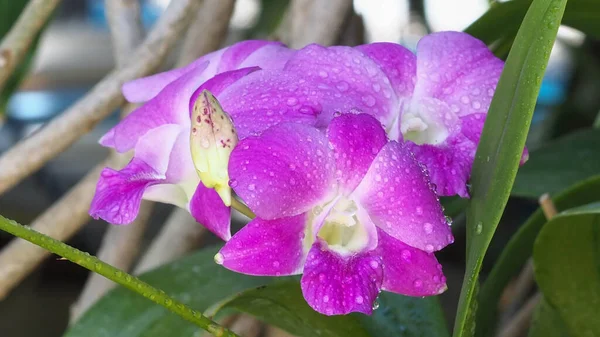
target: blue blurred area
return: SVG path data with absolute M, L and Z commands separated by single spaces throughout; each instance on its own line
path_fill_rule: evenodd
M 86 0 L 87 4 L 87 13 L 89 21 L 95 26 L 103 28 L 108 28 L 105 13 L 104 0 Z M 158 18 L 164 9 L 163 7 L 158 5 L 156 1 L 140 0 L 141 8 L 142 25 L 147 28 L 151 27 Z

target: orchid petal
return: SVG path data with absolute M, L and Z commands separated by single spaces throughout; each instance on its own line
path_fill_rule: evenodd
M 317 88 L 326 92 L 328 97 L 324 97 L 330 104 L 322 102 L 326 113 L 324 117 L 327 124 L 332 117 L 334 112 L 355 109 L 371 114 L 384 124 L 389 125 L 394 118 L 394 108 L 397 104 L 397 100 L 391 87 L 388 77 L 383 73 L 378 65 L 357 49 L 341 46 L 323 47 L 313 43 L 296 52 L 289 60 L 284 68 L 285 72 L 294 72 L 301 75 L 305 79 L 315 83 Z
M 219 73 L 236 69 L 239 67 L 248 67 L 257 66 L 266 69 L 281 69 L 293 51 L 287 48 L 281 43 L 271 41 L 251 40 L 237 43 L 229 47 L 205 55 L 186 66 L 128 82 L 123 86 L 122 90 L 124 95 L 128 101 L 137 103 L 146 102 L 154 97 L 170 83 L 205 62 L 209 63 L 204 72 L 198 75 L 201 82 L 205 81 Z
M 201 224 L 224 241 L 231 239 L 230 222 L 230 217 L 231 213 L 230 208 L 225 205 L 218 194 L 214 189 L 210 189 L 206 187 L 200 182 L 190 202 L 189 207 L 191 215 Z
M 420 40 L 417 47 L 417 82 L 414 95 L 416 98 L 425 97 L 435 98 L 447 103 L 451 110 L 459 116 L 475 113 L 486 113 L 488 109 L 504 64 L 500 59 L 496 58 L 483 42 L 465 33 L 457 32 L 441 32 L 428 35 Z
M 392 43 L 372 43 L 355 47 L 368 56 L 372 60 L 379 65 L 380 69 L 384 72 L 389 79 L 396 94 L 399 98 L 406 98 L 412 95 L 416 78 L 416 55 L 406 48 L 398 44 Z
M 344 114 L 333 119 L 327 130 L 327 135 L 330 143 L 333 149 L 336 162 L 338 180 L 341 182 L 341 186 L 345 188 L 347 193 L 353 191 L 363 178 L 377 154 L 387 142 L 387 136 L 380 122 L 370 115 L 364 114 Z
M 146 188 L 151 185 L 163 182 L 165 177 L 154 170 L 146 163 L 138 159 L 134 158 L 126 167 L 119 171 L 108 168 L 103 169 L 96 187 L 96 191 L 90 207 L 89 214 L 96 219 L 101 218 L 113 224 L 129 224 L 136 218 L 140 207 L 143 194 Z
M 257 217 L 244 227 L 231 238 L 220 251 L 214 259 L 219 263 L 231 270 L 245 274 L 254 275 L 279 276 L 296 274 L 302 271 L 302 263 L 304 258 L 303 245 L 304 234 L 307 220 L 307 214 L 301 214 L 296 216 L 271 220 L 265 220 Z
M 429 179 L 423 172 L 406 145 L 391 141 L 381 150 L 373 162 L 363 180 L 353 193 L 355 198 L 358 198 L 374 223 L 389 235 L 408 244 L 413 247 L 431 252 L 442 248 L 453 241 L 450 229 L 443 214 L 441 206 L 435 193 L 429 185 Z
M 299 76 L 287 72 L 268 70 L 254 72 L 236 82 L 225 90 L 218 98 L 225 111 L 230 114 L 238 131 L 240 139 L 253 135 L 259 134 L 270 127 L 285 122 L 292 122 L 310 125 L 315 125 L 317 118 L 323 108 L 321 104 L 321 92 L 317 91 L 315 85 Z
M 315 310 L 326 315 L 334 315 L 347 314 L 351 312 L 360 312 L 366 314 L 371 314 L 373 310 L 373 304 L 377 297 L 383 281 L 383 267 L 379 256 L 367 252 L 349 256 L 342 256 L 327 249 L 327 244 L 319 239 L 313 245 L 308 254 L 301 282 L 302 292 L 309 305 Z
M 382 288 L 384 290 L 410 296 L 424 296 L 437 295 L 446 290 L 445 277 L 442 272 L 442 267 L 438 262 L 434 255 L 412 247 L 388 235 L 383 230 L 378 230 L 379 242 L 377 253 L 381 256 L 385 270 Z
M 307 211 L 320 201 L 326 198 L 334 182 L 334 162 L 325 136 L 315 128 L 299 124 L 286 123 L 270 128 L 259 136 L 249 137 L 241 141 L 231 154 L 229 166 L 230 185 L 234 190 L 259 217 L 269 220 L 282 217 L 293 216 Z
M 189 108 L 188 103 L 192 93 L 205 81 L 198 76 L 203 72 L 207 64 L 203 63 L 197 67 L 166 86 L 158 95 L 148 102 L 134 111 L 106 134 L 100 141 L 103 146 L 112 147 L 119 152 L 125 152 L 134 148 L 139 138 L 148 132 L 148 131 L 165 124 L 177 124 L 189 128 L 190 123 L 189 118 Z

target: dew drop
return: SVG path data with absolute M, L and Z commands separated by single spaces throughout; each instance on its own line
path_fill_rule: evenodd
M 423 228 L 426 234 L 431 234 L 433 231 L 433 225 L 430 223 L 425 223 L 423 226 Z
M 416 288 L 421 288 L 423 284 L 423 283 L 420 279 L 416 279 L 413 283 L 413 286 Z
M 341 81 L 336 84 L 336 87 L 339 91 L 344 92 L 347 90 L 348 90 L 349 86 L 347 82 L 343 81 Z
M 369 95 L 365 95 L 367 96 L 363 96 L 362 99 L 363 103 L 369 107 L 372 107 L 376 104 L 376 100 L 373 96 Z
M 286 104 L 289 106 L 293 106 L 297 104 L 298 102 L 297 98 L 291 97 L 287 99 Z
M 379 302 L 376 299 L 373 303 L 372 308 L 372 310 L 377 310 L 380 306 Z
M 255 184 L 249 184 L 248 186 L 248 190 L 252 191 L 255 190 L 255 186 L 256 188 Z
M 481 234 L 483 230 L 483 223 L 481 221 L 476 224 L 476 226 L 475 231 L 477 235 Z
M 238 185 L 238 181 L 235 179 L 230 179 L 228 183 L 230 187 L 234 188 Z
M 358 296 L 355 298 L 355 302 L 358 304 L 362 304 L 364 300 L 362 296 L 358 295 L 360 296 Z
M 412 255 L 410 251 L 406 249 L 401 251 L 401 256 L 404 260 L 409 261 L 410 261 L 410 259 Z

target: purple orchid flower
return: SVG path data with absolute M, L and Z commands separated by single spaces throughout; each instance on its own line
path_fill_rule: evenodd
M 130 82 L 124 85 L 123 92 L 130 102 L 146 102 L 101 138 L 100 143 L 119 152 L 134 150 L 134 157 L 126 167 L 118 171 L 108 168 L 102 171 L 90 210 L 90 215 L 95 218 L 101 218 L 113 224 L 129 224 L 137 217 L 142 198 L 172 204 L 188 210 L 201 223 L 225 241 L 230 238 L 230 209 L 223 202 L 215 190 L 205 187 L 198 177 L 190 151 L 190 99 L 204 90 L 209 90 L 217 96 L 234 82 L 258 69 L 281 68 L 292 52 L 280 43 L 264 41 L 245 41 L 207 55 L 185 67 Z
M 458 195 L 468 197 L 467 183 L 487 112 L 504 63 L 494 56 L 484 43 L 462 32 L 442 32 L 426 36 L 418 44 L 416 55 L 400 45 L 391 43 L 377 43 L 359 46 L 355 48 L 337 46 L 329 47 L 310 45 L 292 54 L 282 69 L 254 73 L 233 84 L 224 94 L 223 108 L 231 112 L 242 137 L 255 134 L 285 119 L 325 129 L 336 112 L 354 110 L 371 114 L 382 123 L 391 139 L 406 142 L 421 163 L 425 164 L 440 196 Z M 528 158 L 525 149 L 522 162 Z
M 416 296 L 436 295 L 446 290 L 445 278 L 433 253 L 454 241 L 439 202 L 426 174 L 411 153 L 408 145 L 389 140 L 380 122 L 370 115 L 347 113 L 333 118 L 325 133 L 312 126 L 292 123 L 282 123 L 268 129 L 258 136 L 246 137 L 232 152 L 229 164 L 230 185 L 258 216 L 232 237 L 215 257 L 216 261 L 229 269 L 246 274 L 279 276 L 303 273 L 301 287 L 307 301 L 316 311 L 328 315 L 346 314 L 350 312 L 371 313 L 373 304 L 381 290 Z

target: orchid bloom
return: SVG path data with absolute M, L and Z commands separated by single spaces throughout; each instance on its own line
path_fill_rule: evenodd
M 279 43 L 263 41 L 245 41 L 205 56 L 185 67 L 126 83 L 123 88 L 124 95 L 131 102 L 146 102 L 103 136 L 99 143 L 120 152 L 134 151 L 134 157 L 125 168 L 118 170 L 107 168 L 102 171 L 90 209 L 90 215 L 95 218 L 101 218 L 113 224 L 127 224 L 132 222 L 138 213 L 142 198 L 172 204 L 189 210 L 193 217 L 221 238 L 227 240 L 230 236 L 230 210 L 214 189 L 206 187 L 200 180 L 195 168 L 190 151 L 190 106 L 205 89 L 218 96 L 234 82 L 259 69 L 281 68 L 292 51 Z
M 426 174 L 405 144 L 389 141 L 379 121 L 367 114 L 346 113 L 333 118 L 325 133 L 312 126 L 292 123 L 281 123 L 268 129 L 260 135 L 244 138 L 232 152 L 229 165 L 230 185 L 258 216 L 232 237 L 215 257 L 216 261 L 229 269 L 246 274 L 279 276 L 303 273 L 301 287 L 307 301 L 316 311 L 328 315 L 345 314 L 351 312 L 371 313 L 373 304 L 381 290 L 416 296 L 436 295 L 446 290 L 445 278 L 433 253 L 454 241 L 439 202 Z
M 468 198 L 467 183 L 487 112 L 504 63 L 494 56 L 484 43 L 462 32 L 442 32 L 425 36 L 419 43 L 415 54 L 400 45 L 391 43 L 373 43 L 352 48 L 339 46 L 329 47 L 310 45 L 293 53 L 282 69 L 256 72 L 233 84 L 223 96 L 227 98 L 222 106 L 231 113 L 243 137 L 254 134 L 280 122 L 279 117 L 292 115 L 296 122 L 313 125 L 324 130 L 336 112 L 355 110 L 371 114 L 382 123 L 391 139 L 406 142 L 418 160 L 426 166 L 439 196 L 459 195 Z M 522 162 L 528 158 L 525 149 Z M 257 118 L 264 123 L 256 123 Z

